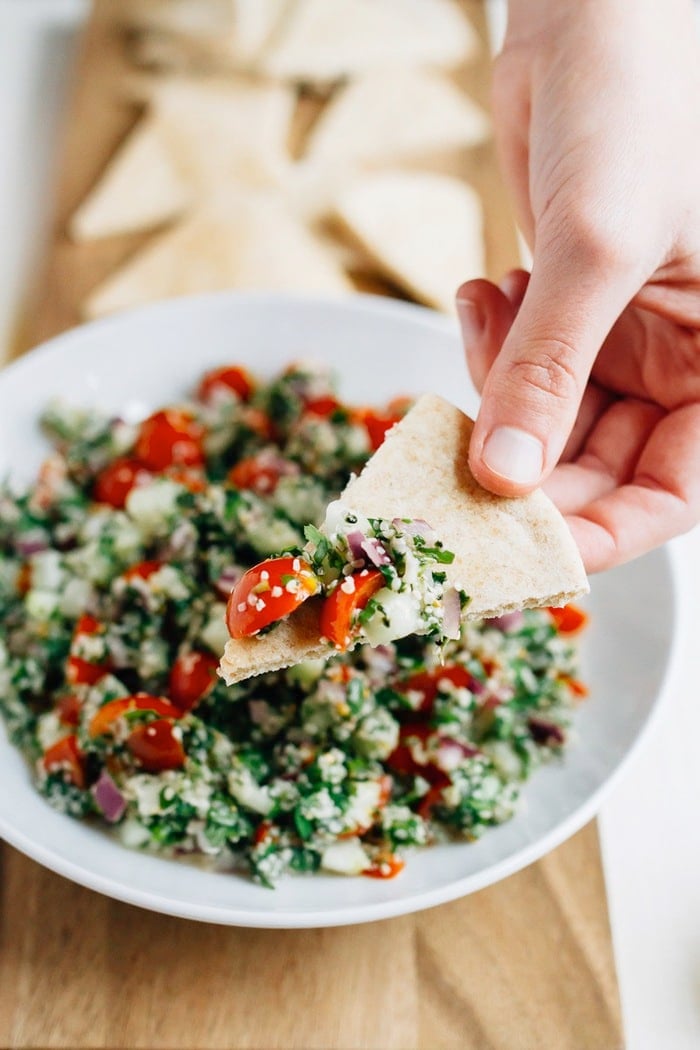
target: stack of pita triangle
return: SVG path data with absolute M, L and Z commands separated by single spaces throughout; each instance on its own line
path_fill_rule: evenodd
M 152 237 L 91 292 L 81 310 L 89 318 L 166 297 L 231 287 L 338 294 L 359 288 L 393 292 L 452 313 L 454 293 L 460 282 L 484 273 L 483 229 L 480 200 L 461 175 L 464 155 L 489 135 L 489 121 L 451 74 L 455 66 L 469 61 L 478 45 L 475 31 L 455 0 L 111 0 L 115 18 L 159 49 L 179 50 L 182 59 L 168 75 L 131 74 L 124 89 L 145 111 L 72 217 L 67 231 L 77 243 L 151 230 Z M 263 199 L 281 227 L 272 266 L 260 266 L 260 259 L 271 258 L 270 228 Z
M 350 481 L 341 498 L 344 504 L 366 516 L 387 518 L 404 517 L 427 520 L 447 549 L 455 553 L 454 563 L 446 567 L 449 581 L 464 590 L 471 599 L 463 615 L 468 619 L 488 618 L 527 607 L 560 606 L 588 591 L 587 577 L 577 548 L 562 516 L 541 490 L 517 499 L 494 496 L 479 485 L 468 468 L 468 450 L 473 424 L 462 412 L 438 396 L 429 394 L 420 398 L 408 414 L 392 430 L 359 476 Z M 269 634 L 227 642 L 220 666 L 220 674 L 228 684 L 306 660 L 333 655 L 333 650 L 319 642 L 320 599 L 310 599 Z

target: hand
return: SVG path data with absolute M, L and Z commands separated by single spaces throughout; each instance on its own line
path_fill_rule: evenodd
M 458 290 L 458 307 L 471 374 L 483 397 L 470 449 L 470 467 L 483 486 L 503 495 L 524 494 L 542 483 L 566 516 L 589 571 L 598 571 L 634 557 L 691 527 L 700 517 L 700 62 L 691 0 L 587 0 L 511 0 L 507 38 L 494 72 L 494 115 L 499 149 L 521 227 L 533 250 L 532 275 L 515 270 L 498 287 L 484 280 L 468 282 Z

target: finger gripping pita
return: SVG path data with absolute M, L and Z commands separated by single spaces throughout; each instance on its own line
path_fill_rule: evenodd
M 341 498 L 344 504 L 366 516 L 418 518 L 428 521 L 455 559 L 446 569 L 450 582 L 466 591 L 471 599 L 463 615 L 468 619 L 490 618 L 520 608 L 563 605 L 589 590 L 581 557 L 563 518 L 543 491 L 512 499 L 496 496 L 481 487 L 468 469 L 468 448 L 474 423 L 444 399 L 431 394 L 423 396 L 390 434 L 359 476 L 350 481 Z M 310 600 L 287 621 L 261 637 L 228 641 L 219 671 L 227 683 L 333 653 L 330 648 L 319 643 L 318 602 Z

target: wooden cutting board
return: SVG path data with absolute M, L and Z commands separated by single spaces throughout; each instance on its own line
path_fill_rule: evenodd
M 416 915 L 353 928 L 303 931 L 262 931 L 231 929 L 173 919 L 112 901 L 54 875 L 5 845 L 0 856 L 0 1046 L 16 1048 L 132 1048 L 182 1050 L 349 1048 L 453 1048 L 461 1050 L 612 1050 L 624 1044 L 597 831 L 592 823 L 544 859 L 495 886 L 457 902 Z M 57 172 L 55 220 L 43 270 L 28 297 L 16 345 L 16 353 L 78 322 L 77 305 L 86 292 L 145 239 L 131 236 L 76 247 L 65 238 L 65 222 L 136 117 L 117 90 L 125 71 L 122 47 L 99 2 L 86 32 Z M 491 148 L 482 146 L 465 163 L 482 194 L 486 211 L 489 269 L 496 276 L 517 260 L 513 226 Z M 489 64 L 485 52 L 464 77 L 473 95 L 486 101 Z M 484 35 L 482 5 L 465 0 L 469 13 Z

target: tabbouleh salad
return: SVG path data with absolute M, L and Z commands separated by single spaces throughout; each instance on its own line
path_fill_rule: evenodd
M 322 367 L 299 364 L 267 383 L 256 383 L 244 369 L 233 366 L 207 373 L 190 399 L 155 413 L 137 426 L 95 411 L 51 403 L 40 421 L 54 448 L 31 490 L 19 495 L 7 484 L 0 488 L 0 704 L 10 736 L 32 763 L 38 789 L 60 812 L 109 824 L 125 845 L 171 854 L 202 853 L 271 887 L 286 872 L 326 871 L 390 878 L 402 869 L 406 849 L 452 838 L 471 840 L 514 814 L 522 784 L 539 764 L 563 751 L 576 702 L 586 691 L 577 678 L 577 652 L 570 638 L 586 619 L 578 609 L 534 610 L 462 626 L 459 639 L 414 635 L 226 686 L 215 673 L 226 640 L 225 609 L 229 594 L 246 571 L 271 554 L 304 547 L 308 522 L 323 523 L 326 509 L 410 405 L 404 398 L 379 411 L 341 403 L 331 377 Z

